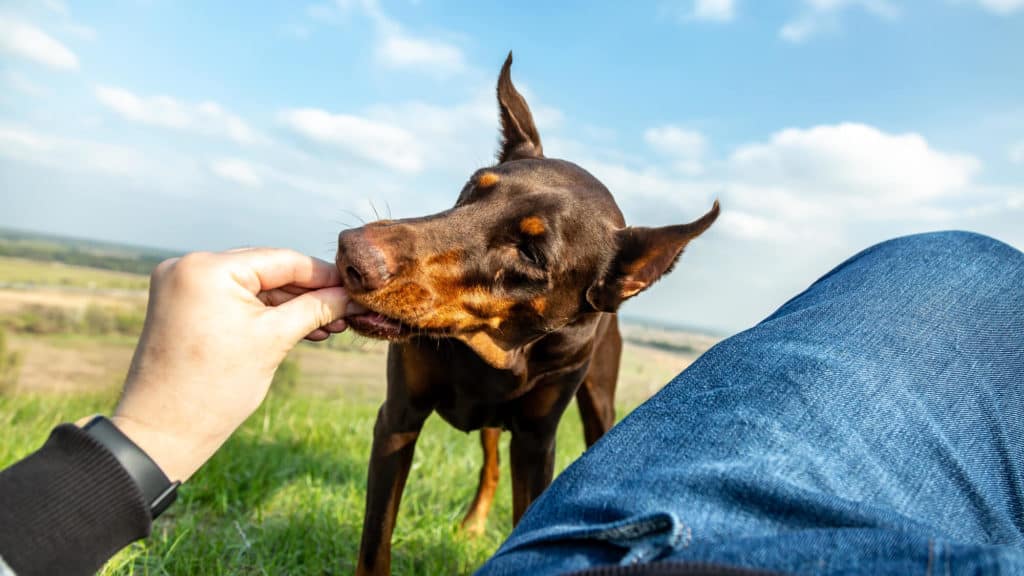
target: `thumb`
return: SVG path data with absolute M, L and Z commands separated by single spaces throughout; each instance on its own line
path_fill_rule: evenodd
M 321 327 L 342 317 L 349 302 L 348 294 L 342 287 L 336 286 L 307 292 L 275 307 L 270 311 L 276 324 L 280 326 L 282 335 L 287 336 L 291 344 L 296 343 L 308 334 Z

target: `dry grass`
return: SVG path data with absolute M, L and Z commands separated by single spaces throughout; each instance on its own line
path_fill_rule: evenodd
M 146 292 L 112 294 L 83 290 L 73 290 L 50 287 L 34 287 L 36 288 L 0 289 L 0 314 L 8 314 L 34 306 L 68 309 L 83 310 L 92 305 L 114 308 L 125 309 L 140 307 L 144 307 L 146 302 Z
M 121 385 L 127 371 L 135 343 L 132 339 L 123 337 L 45 336 L 31 336 L 8 334 L 8 346 L 20 355 L 22 363 L 17 382 L 11 387 L 12 392 L 75 393 L 103 391 Z
M 0 286 L 7 287 L 33 288 L 43 286 L 84 289 L 92 291 L 117 291 L 134 292 L 145 291 L 148 287 L 148 277 L 143 275 L 69 265 L 57 262 L 47 262 L 0 256 Z
M 11 333 L 9 346 L 24 359 L 16 390 L 25 391 L 60 392 L 95 391 L 120 384 L 131 357 L 134 341 L 130 337 L 74 335 L 66 334 L 36 336 Z M 385 391 L 386 343 L 355 339 L 341 347 L 300 346 L 291 355 L 303 374 L 297 392 L 325 398 L 346 397 L 358 401 L 383 401 Z M 635 406 L 656 392 L 673 377 L 684 369 L 703 351 L 703 347 L 691 353 L 679 353 L 627 342 L 624 347 L 618 387 L 618 400 L 625 405 Z M 111 295 L 50 288 L 36 291 L 0 290 L 0 317 L 38 306 L 80 310 L 99 305 L 115 309 L 136 309 L 144 305 L 144 297 L 137 294 Z

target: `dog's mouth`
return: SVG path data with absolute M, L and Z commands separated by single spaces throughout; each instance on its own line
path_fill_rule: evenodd
M 354 331 L 361 335 L 373 338 L 389 340 L 401 340 L 411 335 L 415 332 L 414 328 L 401 321 L 361 306 L 364 311 L 360 311 L 353 315 L 346 316 L 345 321 Z
M 448 337 L 452 335 L 449 330 L 418 326 L 374 310 L 362 303 L 352 300 L 357 312 L 345 316 L 346 324 L 357 333 L 367 337 L 392 341 L 402 341 L 414 336 L 424 336 L 438 338 Z

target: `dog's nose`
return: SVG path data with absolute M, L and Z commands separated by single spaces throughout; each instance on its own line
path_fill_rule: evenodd
M 386 285 L 392 275 L 387 257 L 384 251 L 369 240 L 362 229 L 345 230 L 339 234 L 336 262 L 343 283 L 349 292 L 368 292 L 376 290 Z

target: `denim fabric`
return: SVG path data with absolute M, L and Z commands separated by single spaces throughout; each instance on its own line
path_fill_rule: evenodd
M 991 238 L 961 231 L 903 237 L 871 247 L 840 265 L 757 326 L 721 342 L 620 423 L 555 480 L 479 574 L 556 574 L 602 564 L 626 564 L 659 560 L 706 562 L 795 573 L 832 574 L 899 574 L 1024 573 L 1024 254 Z

